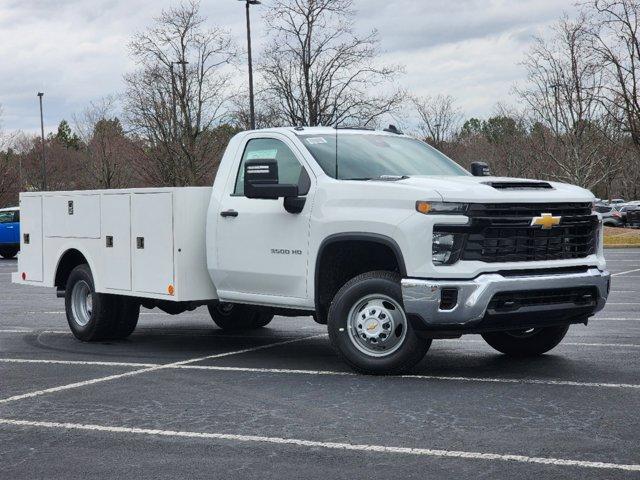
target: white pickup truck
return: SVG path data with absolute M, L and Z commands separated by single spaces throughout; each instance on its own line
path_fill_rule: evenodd
M 266 326 L 275 315 L 308 316 L 327 326 L 331 341 L 349 365 L 363 373 L 385 374 L 406 371 L 422 359 L 434 338 L 453 338 L 477 332 L 494 348 L 508 355 L 539 355 L 555 347 L 564 337 L 570 324 L 584 323 L 605 305 L 611 283 L 603 255 L 601 219 L 593 211 L 594 196 L 584 189 L 560 183 L 490 177 L 479 167 L 476 177 L 433 148 L 392 128 L 383 131 L 295 127 L 243 132 L 231 139 L 211 188 L 162 188 L 20 194 L 22 224 L 21 251 L 14 283 L 54 287 L 65 300 L 68 323 L 75 337 L 84 341 L 125 338 L 135 330 L 141 306 L 176 314 L 206 305 L 215 323 L 225 329 L 251 329 Z

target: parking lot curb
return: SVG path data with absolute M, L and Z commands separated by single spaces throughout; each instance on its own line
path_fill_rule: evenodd
M 610 245 L 605 244 L 604 247 L 606 249 L 622 248 L 629 249 L 636 248 L 640 248 L 640 245 L 626 244 L 621 244 L 617 245 L 613 244 L 608 244 Z

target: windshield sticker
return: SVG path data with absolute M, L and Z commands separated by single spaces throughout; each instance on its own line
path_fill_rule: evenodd
M 312 137 L 314 138 L 309 138 L 306 140 L 308 144 L 312 145 L 321 144 L 326 144 L 327 142 L 327 140 L 323 137 Z
M 278 151 L 277 149 L 271 149 L 269 150 L 260 150 L 248 152 L 247 156 L 247 160 L 267 160 L 276 159 Z

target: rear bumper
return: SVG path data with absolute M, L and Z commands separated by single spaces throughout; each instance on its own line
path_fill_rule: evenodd
M 454 334 L 473 333 L 485 331 L 536 327 L 556 324 L 585 322 L 589 316 L 604 308 L 610 287 L 610 273 L 591 266 L 585 271 L 569 273 L 524 274 L 515 276 L 496 273 L 483 274 L 471 280 L 402 279 L 402 294 L 406 312 L 412 320 L 412 324 L 419 330 L 442 331 Z M 584 303 L 559 303 L 528 305 L 505 311 L 498 311 L 489 307 L 491 301 L 498 293 L 507 292 L 552 291 L 556 289 L 577 289 L 592 287 L 597 293 L 593 299 Z M 457 291 L 457 300 L 454 305 L 449 305 L 442 309 L 441 301 L 443 288 Z

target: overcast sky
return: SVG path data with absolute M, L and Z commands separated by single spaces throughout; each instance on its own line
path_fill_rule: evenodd
M 467 116 L 484 116 L 490 114 L 497 102 L 514 103 L 510 93 L 514 83 L 523 80 L 523 69 L 519 64 L 534 35 L 541 34 L 565 12 L 572 14 L 574 0 L 356 0 L 358 31 L 379 30 L 384 59 L 405 65 L 406 73 L 401 79 L 403 86 L 413 93 L 422 95 L 443 93 L 453 95 Z M 45 128 L 53 131 L 62 118 L 70 120 L 93 100 L 123 91 L 122 75 L 136 68 L 129 58 L 126 45 L 132 34 L 148 26 L 161 9 L 175 2 L 162 0 L 0 0 L 0 102 L 4 111 L 2 123 L 5 130 L 38 131 L 39 115 L 36 92 L 45 91 Z M 244 48 L 244 5 L 236 0 L 201 0 L 202 10 L 211 24 L 227 27 Z M 258 52 L 264 37 L 261 14 L 269 8 L 270 0 L 262 0 L 264 5 L 252 8 L 255 43 Z M 245 81 L 241 70 L 238 80 Z

